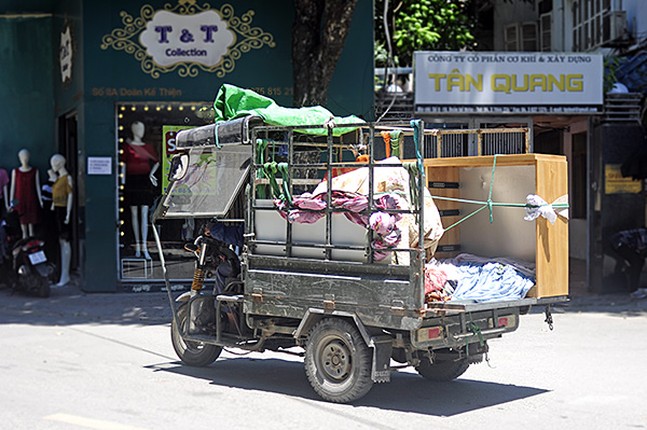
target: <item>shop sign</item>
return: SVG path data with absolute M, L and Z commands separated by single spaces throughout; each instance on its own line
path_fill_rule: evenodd
M 70 26 L 68 25 L 65 29 L 60 36 L 59 59 L 60 70 L 61 78 L 62 82 L 64 83 L 72 79 L 72 58 L 73 54 L 72 45 L 72 40 Z
M 637 193 L 642 193 L 642 181 L 633 179 L 630 177 L 623 177 L 621 171 L 620 165 L 616 164 L 605 164 L 605 194 Z
M 603 103 L 603 60 L 600 54 L 582 54 L 519 52 L 415 52 L 414 59 L 415 103 L 417 112 L 452 113 L 513 113 L 580 114 L 601 112 Z
M 233 7 L 228 4 L 222 5 L 219 10 L 211 8 L 210 4 L 197 5 L 195 0 L 179 0 L 177 5 L 165 4 L 164 9 L 156 10 L 150 5 L 142 6 L 139 17 L 134 17 L 122 10 L 121 15 L 123 28 L 118 28 L 103 36 L 101 50 L 111 48 L 124 51 L 140 61 L 142 71 L 157 79 L 161 73 L 176 71 L 182 77 L 196 77 L 200 69 L 221 77 L 235 69 L 235 61 L 252 49 L 259 49 L 265 46 L 274 47 L 275 43 L 271 34 L 251 25 L 254 12 L 250 10 L 239 17 L 235 15 Z

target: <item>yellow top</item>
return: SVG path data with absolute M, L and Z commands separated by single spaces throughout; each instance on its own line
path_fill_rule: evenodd
M 66 207 L 67 205 L 68 195 L 72 193 L 72 189 L 68 181 L 68 175 L 65 175 L 58 178 L 52 187 L 52 193 L 53 205 L 56 207 Z

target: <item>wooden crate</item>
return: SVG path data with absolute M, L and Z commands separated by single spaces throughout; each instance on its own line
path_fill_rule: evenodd
M 568 295 L 568 224 L 561 216 L 553 225 L 543 218 L 530 222 L 523 219 L 525 213 L 524 208 L 494 207 L 493 211 L 494 221 L 490 224 L 488 209 L 484 210 L 445 233 L 439 244 L 440 251 L 435 254 L 437 258 L 449 257 L 463 251 L 486 257 L 507 257 L 536 262 L 536 286 L 529 292 L 528 297 L 547 297 Z M 567 162 L 564 156 L 537 154 L 497 155 L 494 175 L 492 201 L 504 203 L 525 203 L 527 194 L 536 194 L 549 203 L 568 192 Z M 494 157 L 489 156 L 425 159 L 425 166 L 428 184 L 436 183 L 429 188 L 432 195 L 463 198 L 471 200 L 486 201 L 489 193 Z M 460 215 L 443 217 L 443 225 L 447 227 L 481 206 L 450 201 L 435 200 L 439 210 L 460 210 Z M 458 249 L 448 252 L 441 252 L 454 246 Z M 457 183 L 459 188 L 450 188 Z

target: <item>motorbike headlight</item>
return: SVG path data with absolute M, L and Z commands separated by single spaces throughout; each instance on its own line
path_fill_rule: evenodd
M 18 274 L 24 276 L 28 274 L 28 271 L 25 265 L 21 265 L 18 269 Z

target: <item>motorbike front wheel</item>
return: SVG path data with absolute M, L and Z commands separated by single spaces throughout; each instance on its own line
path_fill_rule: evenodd
M 209 365 L 215 361 L 220 355 L 222 348 L 217 346 L 198 342 L 185 341 L 182 337 L 180 333 L 187 330 L 180 330 L 179 327 L 186 328 L 189 324 L 187 316 L 187 304 L 182 304 L 177 311 L 177 318 L 173 320 L 171 327 L 171 337 L 174 350 L 183 363 L 195 367 L 204 367 Z

